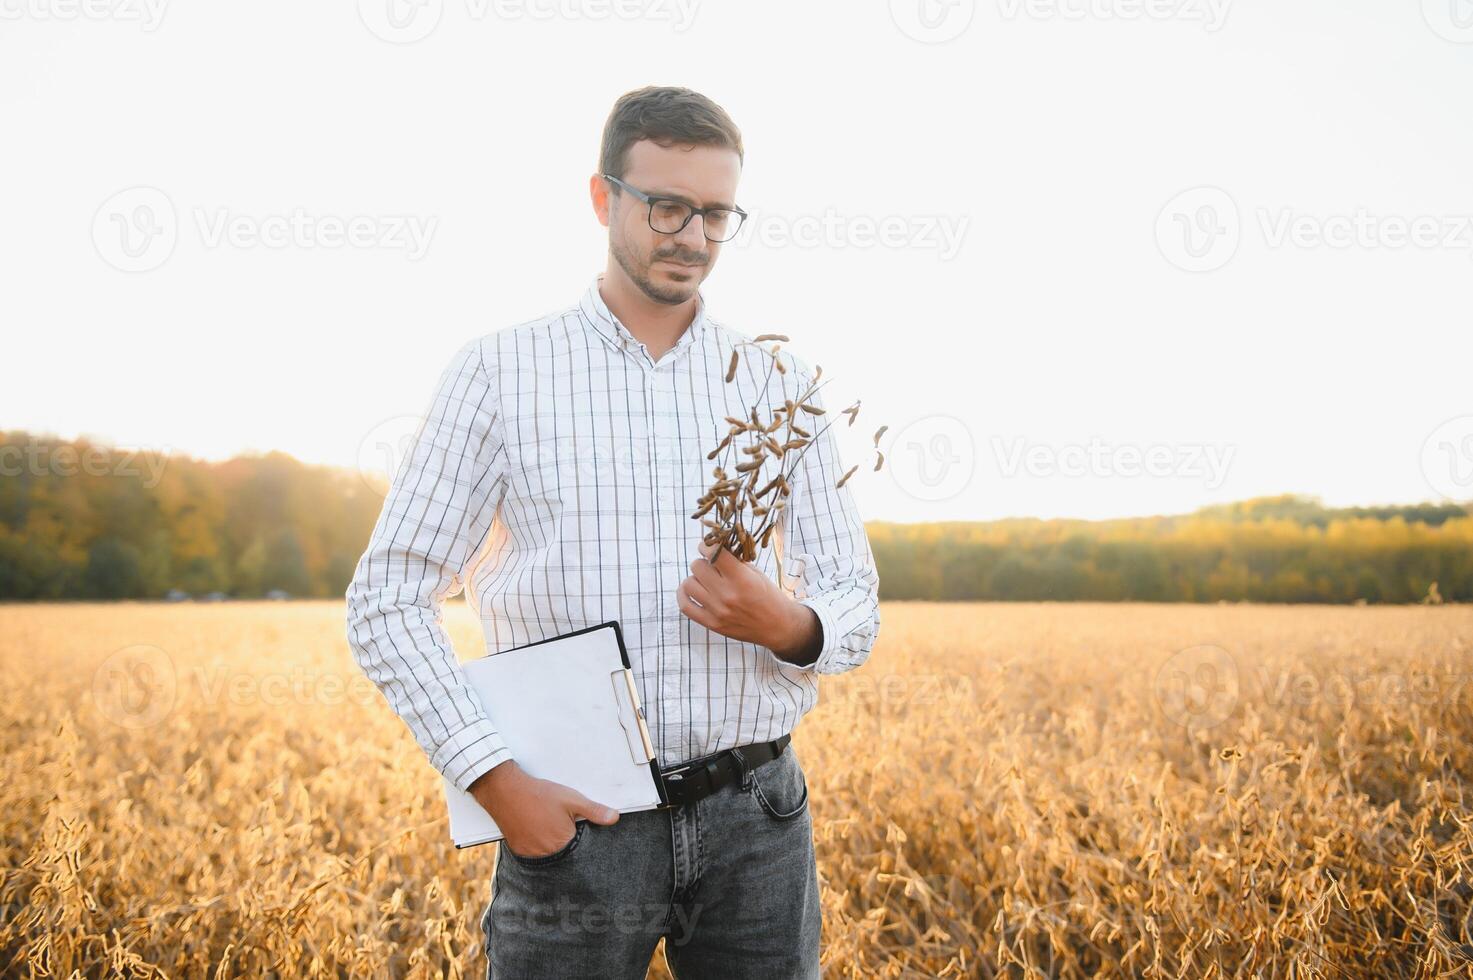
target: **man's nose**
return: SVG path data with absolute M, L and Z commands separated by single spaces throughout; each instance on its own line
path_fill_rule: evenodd
M 707 243 L 704 231 L 704 216 L 695 213 L 683 228 L 673 236 L 675 243 L 690 252 L 703 256 Z

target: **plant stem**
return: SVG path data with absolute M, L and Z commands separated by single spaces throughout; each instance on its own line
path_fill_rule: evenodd
M 745 486 L 739 495 L 731 517 L 723 526 L 723 547 L 730 548 L 737 541 L 736 528 L 746 506 Z M 810 381 L 808 388 L 795 399 L 795 411 L 789 412 L 786 421 L 786 435 L 791 438 L 794 419 L 804 403 L 831 379 L 825 379 L 817 383 Z M 833 423 L 831 416 L 824 426 L 816 432 L 799 452 L 791 468 L 782 474 L 785 486 L 796 470 L 804 455 Z M 777 511 L 770 505 L 762 523 L 752 537 L 759 542 L 772 522 Z M 786 388 L 784 384 L 785 406 L 786 410 Z M 778 500 L 784 499 L 779 493 Z M 780 464 L 785 464 L 785 460 L 780 460 Z

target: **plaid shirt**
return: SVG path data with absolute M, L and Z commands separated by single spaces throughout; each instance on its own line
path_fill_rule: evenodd
M 833 487 L 844 471 L 831 433 L 804 454 L 771 549 L 760 550 L 756 565 L 802 602 L 815 611 L 823 630 L 822 653 L 806 668 L 782 661 L 768 648 L 718 635 L 684 616 L 675 597 L 707 529 L 691 517 L 717 463 L 706 458 L 730 428 L 726 416 L 746 417 L 754 404 L 764 412 L 801 392 L 813 375 L 807 364 L 781 349 L 787 374 L 768 370 L 768 356 L 748 346 L 735 380 L 723 382 L 734 344 L 748 338 L 710 318 L 701 295 L 696 316 L 674 347 L 657 360 L 607 308 L 598 290 L 599 275 L 576 305 L 539 319 L 495 331 L 462 345 L 445 368 L 413 445 L 394 476 L 375 528 L 347 591 L 347 634 L 357 662 L 413 733 L 432 765 L 462 789 L 512 754 L 476 696 L 464 683 L 442 623 L 439 603 L 462 589 L 480 617 L 490 653 L 615 619 L 621 623 L 658 760 L 662 766 L 789 733 L 818 700 L 818 674 L 842 673 L 864 663 L 879 633 L 878 574 L 849 486 Z

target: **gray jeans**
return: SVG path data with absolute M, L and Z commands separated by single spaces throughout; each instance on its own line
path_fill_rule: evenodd
M 578 819 L 573 838 L 549 856 L 520 857 L 499 841 L 491 899 L 481 919 L 490 980 L 541 978 L 644 979 L 659 939 L 664 936 L 667 961 L 678 980 L 707 978 L 807 980 L 819 977 L 820 902 L 806 780 L 792 742 L 780 756 L 751 772 L 745 784 L 734 782 L 698 802 L 673 809 L 625 813 L 609 827 Z

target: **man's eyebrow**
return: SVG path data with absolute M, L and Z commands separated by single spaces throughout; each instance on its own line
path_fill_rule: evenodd
M 687 196 L 677 193 L 651 190 L 647 192 L 653 197 L 678 201 L 693 207 L 703 207 Z M 730 210 L 735 208 L 735 204 L 722 202 L 705 205 L 706 207 Z

